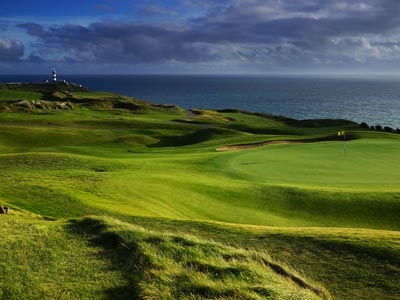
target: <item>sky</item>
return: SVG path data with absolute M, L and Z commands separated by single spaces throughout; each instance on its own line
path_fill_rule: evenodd
M 400 0 L 188 0 L 71 0 L 67 1 L 29 0 L 2 0 L 0 7 L 0 74 L 44 74 L 54 67 L 66 74 L 322 74 L 400 74 Z

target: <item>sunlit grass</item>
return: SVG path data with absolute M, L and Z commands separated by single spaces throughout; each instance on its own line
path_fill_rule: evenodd
M 40 299 L 44 298 L 87 299 L 106 298 L 115 293 L 125 299 L 142 296 L 146 299 L 157 299 L 158 294 L 169 299 L 316 299 L 316 293 L 304 288 L 260 263 L 260 258 L 277 262 L 293 274 L 325 292 L 324 285 L 336 299 L 399 299 L 399 248 L 400 208 L 399 171 L 400 135 L 361 130 L 357 124 L 334 120 L 297 121 L 234 111 L 227 112 L 199 111 L 188 113 L 178 109 L 160 108 L 138 110 L 99 108 L 76 104 L 73 110 L 14 111 L 0 114 L 0 204 L 9 205 L 12 213 L 7 216 L 0 215 L 2 236 L 0 262 L 4 272 L 0 276 L 0 299 Z M 246 150 L 218 152 L 217 148 L 231 145 L 265 142 L 272 140 L 308 140 L 302 144 L 270 145 Z M 67 96 L 82 99 L 130 101 L 127 97 L 106 93 L 71 93 Z M 336 138 L 337 130 L 346 129 L 349 139 L 344 157 L 343 141 Z M 86 232 L 92 225 L 101 226 L 96 232 Z M 105 217 L 81 220 L 88 215 L 101 215 Z M 66 226 L 69 218 L 78 218 L 75 224 Z M 239 258 L 228 261 L 223 256 Z M 38 218 L 54 219 L 58 221 L 46 221 Z M 54 283 L 62 283 L 62 289 Z

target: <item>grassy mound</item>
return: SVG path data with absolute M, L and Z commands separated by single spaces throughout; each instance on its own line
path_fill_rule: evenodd
M 2 238 L 0 242 L 2 251 L 0 293 L 1 299 L 93 299 L 97 298 L 114 299 L 259 299 L 266 297 L 273 299 L 330 299 L 329 295 L 323 288 L 308 281 L 289 268 L 275 262 L 265 253 L 240 249 L 210 241 L 202 240 L 190 235 L 147 230 L 139 226 L 104 217 L 94 217 L 66 222 L 44 221 L 21 214 L 14 214 L 0 219 Z
M 298 270 L 308 278 L 320 283 L 329 291 L 333 299 L 399 299 L 400 291 L 399 279 L 400 275 L 400 233 L 396 231 L 383 231 L 359 229 L 318 228 L 302 227 L 298 228 L 254 226 L 211 222 L 181 221 L 163 219 L 130 217 L 127 221 L 150 229 L 155 227 L 159 230 L 193 235 L 202 240 L 212 239 L 216 242 L 230 245 L 236 248 L 243 248 L 260 252 L 267 253 L 276 261 L 284 262 L 292 269 Z
M 271 260 L 265 253 L 234 248 L 214 242 L 200 240 L 194 236 L 154 231 L 150 231 L 140 227 L 112 219 L 98 218 L 88 218 L 71 224 L 71 228 L 81 232 L 93 234 L 94 241 L 107 249 L 116 249 L 119 259 L 125 263 L 125 271 L 133 277 L 139 291 L 139 298 L 146 299 L 259 299 L 266 297 L 273 299 L 327 299 L 331 297 L 321 288 L 313 285 L 288 269 Z

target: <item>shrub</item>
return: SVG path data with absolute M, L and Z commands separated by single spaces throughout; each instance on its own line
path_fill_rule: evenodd
M 394 129 L 388 126 L 385 126 L 383 129 L 383 131 L 391 133 L 395 132 L 394 131 Z

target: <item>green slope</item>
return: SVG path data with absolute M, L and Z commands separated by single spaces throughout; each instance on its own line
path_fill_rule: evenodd
M 196 110 L 186 112 L 178 107 L 157 105 L 115 94 L 78 91 L 46 90 L 42 92 L 32 85 L 29 90 L 0 88 L 0 98 L 4 100 L 0 115 L 0 204 L 7 204 L 14 211 L 22 211 L 57 219 L 80 218 L 92 214 L 109 216 L 115 219 L 91 219 L 111 228 L 124 228 L 130 232 L 128 242 L 142 245 L 142 254 L 155 259 L 161 254 L 163 264 L 173 264 L 176 268 L 165 278 L 149 272 L 152 268 L 141 269 L 154 283 L 137 279 L 120 292 L 134 291 L 140 285 L 145 299 L 152 299 L 155 290 L 169 297 L 190 287 L 190 299 L 204 298 L 221 299 L 234 295 L 238 299 L 263 299 L 263 295 L 248 278 L 221 279 L 217 287 L 209 274 L 196 273 L 198 266 L 190 265 L 194 273 L 184 275 L 190 280 L 175 292 L 171 291 L 177 272 L 187 272 L 186 256 L 191 254 L 173 244 L 172 240 L 181 235 L 181 231 L 195 235 L 188 240 L 217 239 L 218 245 L 209 243 L 207 247 L 221 251 L 239 251 L 243 248 L 269 252 L 277 259 L 327 287 L 335 299 L 384 299 L 398 299 L 399 245 L 397 231 L 400 227 L 400 178 L 398 154 L 400 149 L 400 135 L 360 129 L 358 124 L 342 120 L 316 120 L 298 121 L 282 117 L 231 110 L 216 111 Z M 48 223 L 14 215 L 21 223 L 44 226 L 50 239 L 70 239 L 69 232 L 61 222 L 53 227 Z M 299 288 L 278 276 L 276 282 L 268 288 L 276 299 L 292 299 L 284 292 Z M 219 152 L 215 149 L 235 145 L 257 144 L 270 141 L 298 141 L 292 144 L 271 144 L 244 150 Z M 107 286 L 99 285 L 69 298 L 96 298 L 99 292 L 106 295 Z M 79 225 L 75 247 L 93 251 L 84 244 L 87 232 Z M 218 270 L 231 267 L 216 257 L 201 263 Z M 58 105 L 40 105 L 33 101 L 73 102 L 67 110 Z M 30 234 L 27 227 L 7 223 L 11 231 Z M 347 131 L 346 158 L 344 154 L 344 143 L 335 134 L 342 129 Z M 144 231 L 134 225 L 118 223 L 118 219 L 149 228 L 156 232 Z M 117 267 L 116 283 L 122 275 L 126 279 L 130 273 Z M 261 279 L 269 281 L 259 266 L 254 265 Z M 23 256 L 27 244 L 13 247 Z M 211 225 L 210 221 L 234 223 L 238 225 Z M 146 238 L 163 240 L 159 245 L 146 242 Z M 299 300 L 317 296 L 306 292 Z M 242 224 L 266 225 L 275 227 L 251 227 Z M 14 105 L 21 100 L 29 101 L 24 106 Z M 103 256 L 94 265 L 107 263 Z M 60 252 L 60 244 L 54 246 L 54 252 Z M 172 248 L 177 258 L 168 256 Z M 46 282 L 46 278 L 38 277 L 37 282 Z M 227 242 L 235 249 L 223 248 Z M 36 239 L 40 249 L 43 238 Z M 7 281 L 17 292 L 20 288 Z M 10 264 L 10 270 L 17 268 L 17 264 Z M 259 264 L 251 258 L 249 264 Z M 55 292 L 50 287 L 47 296 Z M 5 257 L 12 257 L 7 249 Z M 23 92 L 30 96 L 22 99 Z M 0 290 L 6 293 L 5 284 Z M 37 292 L 32 299 L 40 298 Z M 14 220 L 11 214 L 6 220 Z
M 260 251 L 265 251 L 276 261 L 284 262 L 292 269 L 298 270 L 308 278 L 318 282 L 328 289 L 333 299 L 399 299 L 400 251 L 400 233 L 396 231 L 384 231 L 343 228 L 299 227 L 295 228 L 255 226 L 210 222 L 177 221 L 177 220 L 131 217 L 126 220 L 147 228 L 154 228 L 155 223 L 158 229 L 185 234 L 195 235 L 202 239 L 211 239 L 218 242 L 226 243 L 234 247 L 243 247 Z
M 27 299 L 112 299 L 130 299 L 135 292 L 134 287 L 129 285 L 129 280 L 117 265 L 113 263 L 111 256 L 104 252 L 102 248 L 91 245 L 86 237 L 74 234 L 65 229 L 65 224 L 58 222 L 43 221 L 31 217 L 11 215 L 0 217 L 0 232 L 2 237 L 0 241 L 0 299 L 14 300 Z
M 266 296 L 270 299 L 330 299 L 330 295 L 321 287 L 305 279 L 289 268 L 274 261 L 265 253 L 227 246 L 220 243 L 201 240 L 193 236 L 149 230 L 110 218 L 87 218 L 79 221 L 61 222 L 50 222 L 13 214 L 0 219 L 0 231 L 3 237 L 0 242 L 1 250 L 1 263 L 0 299 L 178 299 L 260 299 Z

